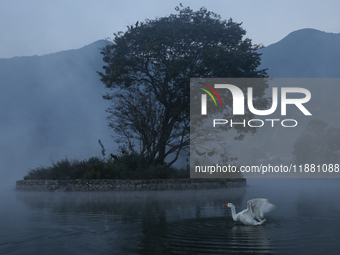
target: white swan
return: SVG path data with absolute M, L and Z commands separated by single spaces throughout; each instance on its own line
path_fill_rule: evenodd
M 234 221 L 239 221 L 246 225 L 260 225 L 265 222 L 265 219 L 263 219 L 264 213 L 270 212 L 270 211 L 275 209 L 277 207 L 276 206 L 268 202 L 268 199 L 262 198 L 258 198 L 250 200 L 247 203 L 247 209 L 244 210 L 236 214 L 236 210 L 234 205 L 232 203 L 228 203 L 222 206 L 227 207 L 231 207 L 232 217 Z

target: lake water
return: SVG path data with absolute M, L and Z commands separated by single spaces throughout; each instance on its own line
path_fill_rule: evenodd
M 249 254 L 339 254 L 340 246 L 340 180 L 322 179 L 317 180 L 301 179 L 249 179 L 247 188 L 204 190 L 166 191 L 131 191 L 75 193 L 2 191 L 0 203 L 0 254 Z M 244 226 L 232 220 L 230 209 L 221 206 L 228 202 L 235 203 L 237 211 L 243 210 L 248 200 L 257 197 L 264 197 L 277 206 L 276 210 L 265 215 L 267 220 L 263 226 Z

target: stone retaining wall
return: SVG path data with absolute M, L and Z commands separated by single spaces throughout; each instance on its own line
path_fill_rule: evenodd
M 203 189 L 220 188 L 241 187 L 246 186 L 246 179 L 153 179 L 151 180 L 21 180 L 16 182 L 16 189 L 19 190 L 46 191 L 102 191 L 125 190 L 160 190 L 183 189 Z

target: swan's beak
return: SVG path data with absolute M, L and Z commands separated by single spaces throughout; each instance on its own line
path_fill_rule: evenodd
M 223 207 L 228 207 L 228 203 L 226 204 L 224 204 Z

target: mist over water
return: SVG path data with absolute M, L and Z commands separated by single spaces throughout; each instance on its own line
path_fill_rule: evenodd
M 337 254 L 340 249 L 340 219 L 340 189 L 339 180 L 325 179 L 247 179 L 249 187 L 236 189 L 166 191 L 134 191 L 68 193 L 48 192 L 24 192 L 14 191 L 16 180 L 20 180 L 32 168 L 49 165 L 65 157 L 83 159 L 93 156 L 102 156 L 98 138 L 102 141 L 108 153 L 115 152 L 116 147 L 111 136 L 112 132 L 107 126 L 105 110 L 110 104 L 101 98 L 106 92 L 96 73 L 103 64 L 99 49 L 106 44 L 101 41 L 79 50 L 63 52 L 40 57 L 29 57 L 0 60 L 0 114 L 1 120 L 0 155 L 0 254 L 228 254 L 232 253 L 297 254 Z M 281 42 L 264 49 L 263 68 L 269 67 L 269 74 L 274 77 L 339 77 L 338 41 L 321 45 L 305 36 L 299 41 L 296 32 Z M 258 197 L 264 197 L 279 207 L 267 215 L 265 225 L 254 227 L 233 222 L 229 208 L 222 208 L 223 203 L 231 202 L 235 204 L 237 212 L 245 209 L 247 200 Z M 240 153 L 248 155 L 252 152 L 259 152 L 256 147 Z M 269 145 L 281 150 L 279 141 Z M 312 61 L 305 56 L 320 60 L 320 53 L 323 61 Z M 312 46 L 307 48 L 305 41 L 311 42 Z M 267 139 L 263 139 L 264 144 L 268 145 Z
M 339 180 L 325 179 L 320 180 L 304 179 L 248 179 L 249 187 L 243 188 L 199 190 L 151 191 L 81 192 L 29 192 L 9 191 L 2 193 L 0 217 L 0 254 L 7 254 L 113 254 L 227 254 L 234 252 L 241 254 L 253 253 L 276 254 L 337 254 L 339 248 L 340 206 L 338 202 L 340 198 Z M 221 206 L 229 201 L 235 204 L 237 212 L 245 209 L 247 200 L 263 196 L 278 207 L 264 216 L 267 220 L 263 226 L 245 226 L 232 220 L 230 209 Z

